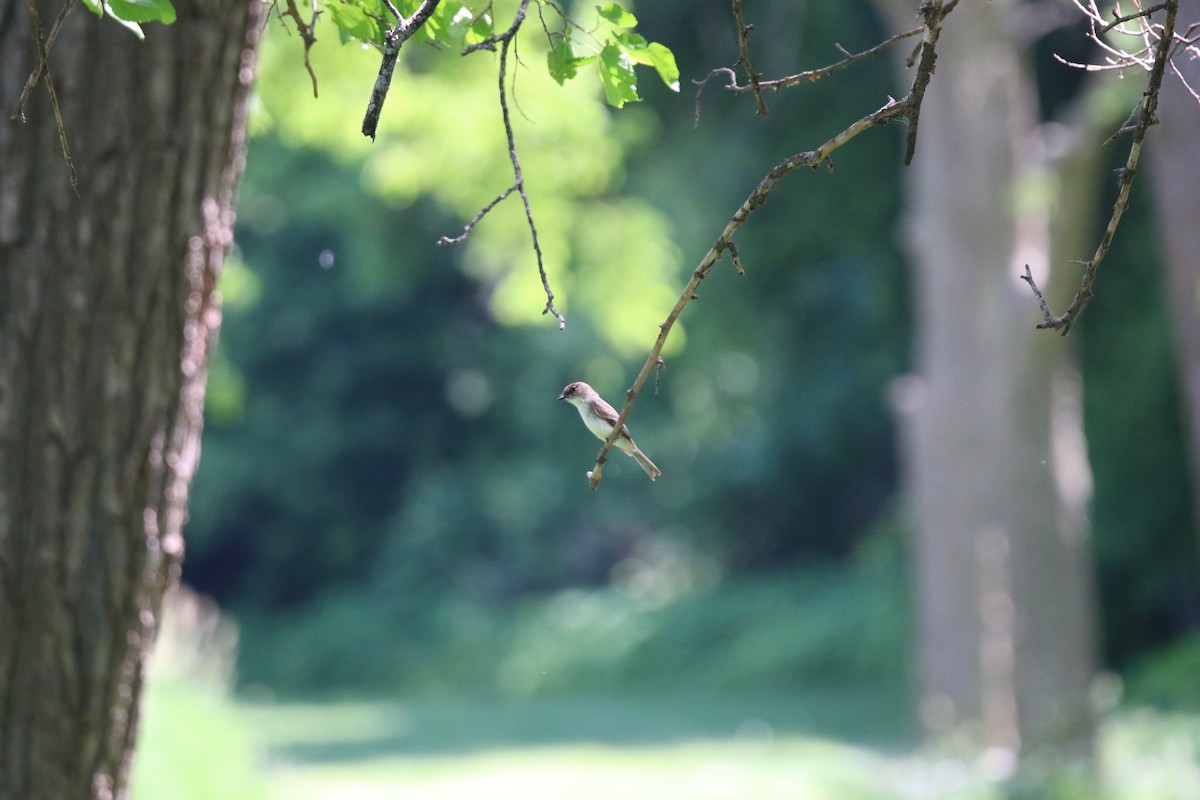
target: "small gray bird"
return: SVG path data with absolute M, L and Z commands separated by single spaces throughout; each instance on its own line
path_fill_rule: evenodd
M 606 440 L 611 432 L 619 416 L 615 409 L 610 405 L 588 384 L 583 382 L 574 382 L 567 385 L 557 399 L 566 400 L 577 408 L 587 428 L 601 440 Z M 653 482 L 662 472 L 637 446 L 630 435 L 627 426 L 623 426 L 621 434 L 612 444 L 622 452 L 636 460 Z

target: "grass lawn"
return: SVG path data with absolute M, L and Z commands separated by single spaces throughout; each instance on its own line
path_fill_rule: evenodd
M 1078 774 L 1025 782 L 1020 792 L 989 779 L 989 759 L 964 759 L 953 753 L 914 749 L 906 719 L 888 699 L 827 690 L 807 699 L 791 695 L 742 699 L 681 692 L 645 697 L 588 698 L 568 697 L 511 701 L 453 698 L 303 703 L 231 703 L 227 698 L 170 684 L 151 688 L 133 788 L 135 800 L 479 800 L 887 800 L 1200 800 L 1200 717 L 1127 711 L 1104 722 L 1099 739 L 1099 771 L 1105 790 L 1080 782 Z
M 440 800 L 487 798 L 531 800 L 657 800 L 661 798 L 791 800 L 798 798 L 848 800 L 894 796 L 882 793 L 877 782 L 876 759 L 864 752 L 818 740 L 789 739 L 768 743 L 696 742 L 628 747 L 600 744 L 575 744 L 486 750 L 449 756 L 381 756 L 367 761 L 328 765 L 293 765 L 279 769 L 272 778 L 273 798 L 304 800 L 348 800 L 383 797 Z
M 833 692 L 808 704 L 792 698 L 736 699 L 687 698 L 541 699 L 519 702 L 446 700 L 419 702 L 346 703 L 244 707 L 249 724 L 266 746 L 273 800 L 350 800 L 381 797 L 456 800 L 467 798 L 519 798 L 523 800 L 648 800 L 652 798 L 765 800 L 886 798 L 901 796 L 881 786 L 880 771 L 890 769 L 885 758 L 866 748 L 848 746 L 801 732 L 839 709 L 845 713 L 847 700 Z M 861 731 L 865 720 L 874 718 L 881 741 L 895 745 L 905 723 L 862 708 L 862 715 L 843 724 Z

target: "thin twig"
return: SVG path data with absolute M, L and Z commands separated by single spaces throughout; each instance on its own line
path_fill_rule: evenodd
M 781 78 L 757 82 L 759 87 L 773 91 L 794 86 L 806 82 L 814 82 L 862 61 L 872 58 L 902 40 L 921 34 L 924 29 L 921 25 L 897 34 L 872 47 L 858 53 L 850 53 L 839 45 L 835 45 L 846 57 L 840 61 L 824 67 L 808 70 Z M 736 94 L 750 92 L 752 87 L 731 83 L 724 88 Z
M 510 160 L 513 168 L 515 181 L 513 185 L 483 208 L 466 226 L 462 235 L 453 239 L 442 237 L 438 244 L 456 243 L 465 239 L 476 223 L 495 206 L 515 191 L 521 197 L 536 259 L 537 267 L 546 298 L 542 314 L 551 314 L 558 322 L 559 330 L 565 329 L 566 323 L 565 317 L 554 305 L 554 296 L 546 272 L 536 225 L 527 193 L 511 120 L 506 83 L 508 53 L 524 21 L 530 0 L 522 0 L 516 12 L 513 22 L 507 30 L 468 47 L 463 50 L 463 55 L 483 49 L 494 51 L 499 44 L 500 54 L 498 73 L 498 81 L 500 104 Z
M 67 0 L 57 17 L 49 35 L 46 39 L 44 49 L 45 57 L 40 59 L 28 78 L 15 108 L 10 117 L 11 120 L 24 119 L 23 111 L 29 97 L 44 73 L 48 68 L 47 60 L 53 48 L 64 21 L 69 13 L 74 7 L 76 0 Z
M 1068 308 L 1058 317 L 1050 313 L 1043 294 L 1034 283 L 1031 275 L 1023 276 L 1037 297 L 1043 314 L 1043 320 L 1036 328 L 1058 330 L 1065 336 L 1094 295 L 1094 284 L 1099 265 L 1108 252 L 1123 214 L 1129 204 L 1129 197 L 1146 133 L 1150 126 L 1156 123 L 1156 112 L 1161 84 L 1173 46 L 1175 21 L 1178 8 L 1178 0 L 1168 0 L 1164 4 L 1166 13 L 1154 52 L 1154 58 L 1149 70 L 1147 86 L 1139 103 L 1140 109 L 1132 134 L 1132 139 L 1125 166 L 1117 170 L 1118 180 L 1118 192 L 1108 224 L 1092 257 L 1082 263 L 1084 267 L 1080 285 Z M 1146 31 L 1150 31 L 1150 24 L 1147 20 Z
M 463 56 L 482 49 L 486 49 L 494 52 L 496 45 L 504 42 L 511 41 L 516 35 L 524 21 L 529 0 L 523 0 L 515 13 L 514 20 L 510 27 L 500 34 L 496 34 L 486 39 L 467 47 L 462 51 Z
M 1170 2 L 1163 2 L 1158 4 L 1131 14 L 1122 16 L 1117 14 L 1116 9 L 1113 9 L 1113 19 L 1096 32 L 1102 34 L 1107 32 L 1120 25 L 1138 18 L 1148 18 L 1154 13 L 1167 8 Z
M 905 166 L 910 165 L 915 154 L 920 111 L 924 94 L 936 66 L 936 45 L 941 29 L 941 23 L 947 13 L 952 10 L 958 0 L 951 0 L 943 6 L 942 0 L 924 0 L 918 10 L 924 21 L 920 56 L 909 97 L 912 112 L 908 117 L 907 141 L 904 162 Z
M 728 79 L 725 89 L 735 94 L 742 94 L 765 90 L 777 91 L 804 83 L 812 83 L 862 61 L 870 59 L 901 41 L 921 34 L 927 29 L 923 24 L 896 34 L 873 46 L 857 53 L 852 53 L 839 44 L 835 43 L 835 48 L 846 57 L 841 60 L 823 67 L 806 70 L 780 78 L 766 80 L 758 79 L 754 85 L 738 83 L 736 72 L 728 67 L 714 68 L 703 80 L 693 80 L 693 83 L 702 89 L 707 82 L 717 75 L 724 74 Z M 944 4 L 941 14 L 943 19 L 953 8 L 959 0 L 952 0 Z M 921 49 L 919 45 L 908 61 L 909 68 L 914 65 Z M 739 58 L 738 65 L 743 63 Z M 752 24 L 748 29 L 753 30 Z
M 414 35 L 434 12 L 439 4 L 440 0 L 424 0 L 409 20 L 399 18 L 396 25 L 385 33 L 382 62 L 362 124 L 362 133 L 374 141 L 381 111 L 389 89 L 401 46 Z
M 500 59 L 498 80 L 503 121 L 505 129 L 511 163 L 514 171 L 515 185 L 522 200 L 534 250 L 540 279 L 546 296 L 546 302 L 542 314 L 552 314 L 558 321 L 560 330 L 565 329 L 566 321 L 562 313 L 554 305 L 554 294 L 549 283 L 540 246 L 537 229 L 526 189 L 512 126 L 505 83 L 508 50 L 522 21 L 529 0 L 522 0 L 511 34 L 504 39 L 500 47 Z
M 746 74 L 749 85 L 755 96 L 758 108 L 757 113 L 764 116 L 770 114 L 761 92 L 758 73 L 754 69 L 751 63 L 749 53 L 749 33 L 753 30 L 753 26 L 746 23 L 744 17 L 742 7 L 742 0 L 732 0 L 732 9 L 736 24 L 739 54 L 738 63 Z
M 453 237 L 443 236 L 438 239 L 437 244 L 441 246 L 461 243 L 467 239 L 471 231 L 482 219 L 488 213 L 514 191 L 518 190 L 518 185 L 514 184 L 487 204 L 465 225 L 463 231 L 459 236 Z
M 313 87 L 314 98 L 318 98 L 318 81 L 310 61 L 310 51 L 316 40 L 314 33 L 316 21 L 320 13 L 317 6 L 316 0 L 312 1 L 312 15 L 310 21 L 306 24 L 297 8 L 295 0 L 286 0 L 286 14 L 293 19 L 304 46 L 304 65 L 310 76 Z
M 48 63 L 49 51 L 41 20 L 36 8 L 35 0 L 27 0 L 27 6 L 30 16 L 39 59 L 39 67 L 44 78 L 47 91 L 56 123 L 57 131 L 72 190 L 78 196 L 79 192 L 76 168 L 70 150 L 66 130 L 52 77 Z M 67 8 L 60 12 L 59 20 L 65 18 Z M 53 32 L 56 36 L 57 24 Z M 15 113 L 19 115 L 20 106 Z

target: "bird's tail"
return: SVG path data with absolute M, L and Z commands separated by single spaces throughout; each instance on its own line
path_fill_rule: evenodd
M 635 446 L 633 450 L 630 454 L 638 463 L 643 469 L 652 481 L 662 474 L 660 469 L 639 449 Z

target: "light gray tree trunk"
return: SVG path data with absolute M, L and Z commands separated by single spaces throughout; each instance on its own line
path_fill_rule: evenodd
M 1050 263 L 1061 274 L 1064 259 L 1084 255 L 1062 239 L 1068 216 L 1087 221 L 1086 213 L 1069 214 L 1078 186 L 1068 191 L 1050 167 L 1038 128 L 1033 84 L 1010 25 L 1016 3 L 1009 0 L 961 3 L 947 19 L 938 47 L 940 53 L 921 116 L 916 160 L 905 176 L 909 183 L 907 232 L 914 264 L 916 374 L 896 384 L 907 486 L 916 508 L 915 563 L 921 718 L 932 734 L 965 734 L 1015 767 L 1021 754 L 1043 746 L 1089 751 L 1092 727 L 1088 698 L 1095 667 L 1095 622 L 1086 507 L 1090 486 L 1079 404 L 1080 390 L 1067 339 L 1033 328 L 1041 316 L 1029 287 L 1019 279 L 1027 262 L 1043 287 Z M 912 27 L 916 3 L 884 2 L 896 26 Z M 1073 181 L 1095 173 L 1076 163 Z
M 1162 250 L 1166 293 L 1175 333 L 1175 347 L 1188 430 L 1194 513 L 1200 531 L 1200 223 L 1200 104 L 1168 69 L 1161 91 L 1157 116 L 1160 123 L 1150 131 L 1147 142 L 1156 207 L 1155 212 Z M 1183 53 L 1174 62 L 1194 90 L 1200 91 L 1200 61 Z M 1176 30 L 1185 31 L 1191 22 L 1200 21 L 1200 0 L 1181 0 Z
M 233 192 L 243 161 L 244 102 L 253 74 L 253 44 L 259 5 L 249 0 L 179 0 L 176 25 L 147 24 L 145 41 L 75 5 L 51 54 L 50 66 L 79 179 L 79 196 L 72 192 L 44 82 L 29 99 L 24 122 L 7 120 L 37 59 L 26 0 L 0 0 L 0 371 L 0 800 L 64 800 L 124 797 L 136 733 L 143 668 L 155 635 L 161 597 L 178 572 L 189 484 L 198 458 L 206 364 L 221 319 L 213 287 L 231 238 Z M 37 4 L 47 32 L 62 4 Z

